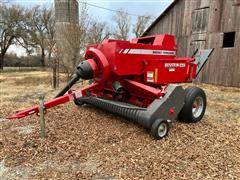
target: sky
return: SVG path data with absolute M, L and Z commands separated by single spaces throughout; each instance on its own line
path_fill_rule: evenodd
M 134 14 L 131 16 L 131 23 L 135 22 L 137 18 L 137 16 L 133 16 L 136 15 L 151 15 L 155 17 L 157 17 L 174 1 L 172 0 L 78 0 L 81 2 L 87 2 L 87 3 L 103 7 L 108 9 L 117 10 L 122 9 L 130 14 Z M 99 21 L 108 23 L 112 21 L 112 18 L 115 13 L 115 12 L 110 11 L 87 5 L 88 11 L 89 16 Z M 16 4 L 27 7 L 33 7 L 38 5 L 43 6 L 49 7 L 54 6 L 54 0 L 10 0 L 11 4 Z M 21 47 L 11 46 L 9 52 L 13 51 L 19 56 L 23 54 L 25 50 Z M 83 5 L 79 2 L 79 6 Z

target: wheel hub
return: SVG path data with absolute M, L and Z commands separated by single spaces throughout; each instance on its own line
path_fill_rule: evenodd
M 199 96 L 197 97 L 196 97 L 193 103 L 192 108 L 192 113 L 195 118 L 198 118 L 202 113 L 204 105 L 203 98 Z
M 158 134 L 160 137 L 164 137 L 167 132 L 167 128 L 168 128 L 166 123 L 161 123 L 158 128 Z

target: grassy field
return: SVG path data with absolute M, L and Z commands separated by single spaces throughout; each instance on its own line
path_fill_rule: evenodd
M 17 110 L 36 104 L 41 93 L 45 94 L 47 99 L 51 99 L 59 90 L 52 90 L 50 73 L 43 71 L 24 71 L 22 72 L 5 72 L 0 75 L 0 91 L 1 95 L 0 120 L 1 127 L 0 146 L 0 179 L 40 179 L 44 178 L 61 179 L 142 179 L 240 179 L 240 89 L 202 84 L 198 85 L 204 89 L 207 95 L 208 105 L 205 116 L 202 121 L 196 124 L 187 124 L 176 122 L 171 130 L 169 135 L 165 140 L 154 141 L 146 130 L 119 117 L 109 114 L 90 106 L 76 107 L 72 102 L 49 110 L 46 116 L 47 130 L 47 138 L 42 140 L 39 136 L 38 116 L 32 116 L 20 120 L 10 121 L 3 118 Z M 59 85 L 63 87 L 63 82 Z

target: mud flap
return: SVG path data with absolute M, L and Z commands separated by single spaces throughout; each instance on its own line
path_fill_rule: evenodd
M 196 76 L 198 76 L 199 72 L 200 72 L 204 65 L 207 61 L 214 49 L 201 49 L 197 51 L 194 56 L 195 58 L 194 64 L 197 64 Z

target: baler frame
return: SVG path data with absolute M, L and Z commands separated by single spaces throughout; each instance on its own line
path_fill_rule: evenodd
M 58 94 L 54 99 L 44 103 L 45 110 L 50 108 L 70 101 L 74 101 L 76 105 L 90 104 L 132 120 L 151 130 L 153 136 L 157 139 L 164 138 L 167 134 L 171 123 L 178 119 L 183 121 L 187 119 L 191 122 L 197 122 L 201 120 L 204 114 L 206 106 L 206 94 L 199 88 L 192 88 L 185 90 L 180 86 L 172 83 L 191 82 L 199 73 L 213 50 L 214 49 L 200 50 L 191 58 L 175 58 L 177 48 L 174 41 L 174 37 L 170 35 L 158 35 L 142 38 L 136 38 L 130 41 L 106 40 L 101 44 L 88 46 L 85 56 L 85 61 L 80 62 L 73 77 L 70 81 Z M 9 119 L 19 119 L 39 112 L 39 107 L 36 106 L 19 112 L 6 118 Z M 93 79 L 93 83 L 85 87 L 75 91 L 69 90 L 80 78 L 85 79 Z M 197 118 L 192 115 L 193 108 L 197 109 L 198 104 L 194 100 L 200 97 L 204 106 Z M 128 64 L 132 66 L 125 66 Z

